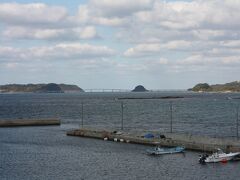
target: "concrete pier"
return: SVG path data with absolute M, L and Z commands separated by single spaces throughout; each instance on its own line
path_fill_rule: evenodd
M 61 123 L 59 119 L 33 119 L 35 120 L 31 119 L 20 119 L 16 120 L 0 120 L 0 127 L 7 127 L 24 126 L 39 126 L 56 125 L 60 125 L 60 123 Z
M 108 130 L 86 129 L 75 129 L 77 130 L 68 131 L 66 135 L 73 136 L 78 136 L 83 137 L 109 140 L 114 141 L 119 141 L 138 144 L 148 145 L 155 146 L 153 145 L 168 146 L 168 147 L 175 146 L 184 146 L 186 149 L 191 150 L 202 151 L 207 152 L 211 152 L 216 150 L 216 148 L 220 148 L 226 152 L 233 152 L 240 151 L 240 141 L 236 139 L 217 138 L 213 138 L 205 136 L 197 136 L 182 134 L 178 134 L 168 133 L 160 134 L 156 132 L 149 132 L 155 136 L 152 138 L 144 138 L 144 135 L 148 132 L 132 132 L 112 131 Z

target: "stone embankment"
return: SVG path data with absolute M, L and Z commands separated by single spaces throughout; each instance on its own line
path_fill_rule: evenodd
M 155 145 L 172 147 L 170 146 L 184 146 L 186 149 L 199 151 L 210 152 L 214 151 L 219 148 L 227 152 L 233 152 L 240 151 L 240 141 L 237 139 L 217 138 L 213 138 L 205 136 L 195 136 L 191 135 L 181 134 L 168 133 L 160 134 L 156 132 L 135 132 L 115 131 L 104 130 L 90 129 L 75 129 L 77 130 L 68 131 L 66 135 L 73 136 L 77 136 L 90 138 L 103 139 L 107 140 L 124 142 L 129 143 L 141 144 L 146 145 L 150 145 L 154 146 Z M 154 136 L 151 138 L 147 138 L 144 136 L 148 133 L 150 133 Z
M 17 119 L 19 120 L 0 120 L 0 127 L 8 127 L 25 126 L 41 126 L 56 125 L 60 125 L 61 123 L 59 119 L 33 119 L 35 120 L 31 119 L 27 120 L 21 119 Z

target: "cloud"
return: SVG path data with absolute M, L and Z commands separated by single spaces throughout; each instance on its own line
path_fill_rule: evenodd
M 110 57 L 115 55 L 116 53 L 114 50 L 105 46 L 97 46 L 88 44 L 72 43 L 60 43 L 62 44 L 57 44 L 54 46 L 46 46 L 38 47 L 24 48 L 2 47 L 0 47 L 0 61 L 11 61 L 15 62 L 26 61 L 49 60 L 54 61 L 65 60 L 69 60 L 94 59 L 98 59 Z
M 225 65 L 235 66 L 239 67 L 240 63 L 240 57 L 238 56 L 229 56 L 231 57 L 226 57 L 228 58 L 224 57 L 222 59 L 222 63 Z
M 63 7 L 57 6 L 50 6 L 45 4 L 39 3 L 24 4 L 12 3 L 2 3 L 0 6 L 0 22 L 3 26 L 2 35 L 2 39 L 9 39 L 48 40 L 70 40 L 74 41 L 84 39 L 93 39 L 99 37 L 97 33 L 96 28 L 92 25 L 83 24 L 75 19 L 77 18 L 69 15 L 67 9 Z
M 231 40 L 227 40 L 229 41 L 223 41 L 221 42 L 221 46 L 229 48 L 240 48 L 240 40 L 233 40 L 235 41 Z
M 132 1 L 126 0 L 117 1 L 107 0 L 101 0 L 103 1 L 95 0 L 90 0 L 90 1 L 89 5 L 91 9 L 96 15 L 100 15 L 104 17 L 122 17 L 129 16 L 136 12 L 148 9 L 150 9 L 152 5 L 153 0 L 130 0 Z
M 98 37 L 95 27 L 91 26 L 73 28 L 59 29 L 41 29 L 29 27 L 16 26 L 12 26 L 7 28 L 2 32 L 2 34 L 4 38 L 15 39 L 28 39 L 47 40 L 70 40 L 89 39 L 93 39 Z
M 153 0 L 130 0 L 132 1 L 124 0 L 119 1 L 105 0 L 90 0 L 88 4 L 79 6 L 78 12 L 76 16 L 76 21 L 84 23 L 91 23 L 100 25 L 113 26 L 119 26 L 128 24 L 133 14 L 137 12 L 149 9 L 151 9 L 153 2 Z
M 22 24 L 29 25 L 29 24 L 33 25 L 40 24 L 44 25 L 45 24 L 59 23 L 59 22 L 64 20 L 67 16 L 67 11 L 64 7 L 56 6 L 47 6 L 46 4 L 38 3 L 25 4 L 11 3 L 1 3 L 0 8 L 0 19 L 1 23 L 10 24 L 15 24 L 13 25 Z
M 115 51 L 105 46 L 98 46 L 86 44 L 72 43 L 61 43 L 63 44 L 58 44 L 52 47 L 33 48 L 31 49 L 33 53 L 36 57 L 44 57 L 48 59 L 56 58 L 65 59 L 93 58 L 98 58 L 109 57 L 115 55 Z
M 151 10 L 139 12 L 140 13 L 135 14 L 139 21 L 150 24 L 153 23 L 159 27 L 171 29 L 185 30 L 194 29 L 199 29 L 203 28 L 208 29 L 234 29 L 237 27 L 239 28 L 240 26 L 238 22 L 238 19 L 240 15 L 239 11 L 240 9 L 240 3 L 236 1 L 231 1 L 225 0 L 221 1 L 217 0 L 210 0 L 208 1 L 200 0 L 188 2 L 178 1 L 170 2 L 164 1 L 160 1 L 156 0 Z
M 122 24 L 126 24 L 128 21 L 128 19 L 123 17 L 114 17 L 116 16 L 111 17 L 107 17 L 100 15 L 97 14 L 93 7 L 92 7 L 88 5 L 82 5 L 78 7 L 78 12 L 75 17 L 72 18 L 72 21 L 77 22 L 83 24 L 93 24 L 97 25 L 114 26 L 121 26 Z M 99 11 L 98 9 L 97 11 Z
M 192 55 L 184 59 L 178 61 L 177 64 L 177 65 L 182 66 L 203 66 L 208 65 L 213 62 L 212 58 L 210 59 L 198 54 L 194 55 Z
M 173 47 L 172 50 L 175 50 L 175 54 L 180 53 L 184 50 L 195 53 L 197 52 L 201 53 L 208 52 L 212 52 L 216 49 L 222 49 L 227 55 L 231 48 L 236 48 L 233 46 L 239 46 L 237 41 L 240 37 L 240 33 L 238 30 L 240 26 L 238 19 L 240 18 L 240 2 L 223 0 L 224 1 L 212 0 L 209 1 L 199 0 L 187 2 L 179 1 L 167 1 L 155 0 L 151 9 L 141 11 L 134 13 L 130 23 L 119 31 L 116 36 L 119 40 L 123 40 L 134 45 L 123 54 L 133 57 L 150 56 L 163 51 L 161 50 L 167 50 L 171 49 L 171 42 L 186 42 L 188 45 L 181 46 L 176 44 L 178 48 Z
M 8 45 L 12 43 L 12 47 L 0 47 L 0 60 L 31 60 L 40 59 L 47 60 L 80 59 L 91 60 L 94 65 L 97 60 L 112 57 L 115 61 L 116 51 L 106 46 L 110 44 L 120 49 L 122 57 L 125 62 L 131 58 L 134 60 L 130 63 L 111 64 L 115 67 L 146 70 L 145 65 L 150 70 L 160 66 L 179 71 L 208 67 L 213 67 L 215 68 L 233 65 L 238 65 L 240 52 L 240 25 L 239 21 L 240 17 L 240 1 L 232 0 L 214 0 L 176 1 L 154 0 L 134 0 L 130 1 L 124 0 L 120 1 L 104 0 L 90 0 L 85 3 L 80 5 L 77 11 L 70 14 L 66 8 L 58 6 L 52 6 L 40 3 L 28 4 L 6 3 L 2 3 L 0 7 L 1 39 L 5 44 L 5 40 L 13 40 Z M 107 38 L 97 42 L 100 46 L 92 45 L 85 43 L 64 43 L 64 41 L 79 41 L 88 42 L 89 39 L 95 39 L 103 34 Z M 16 39 L 27 40 L 29 48 L 14 48 L 15 43 L 20 41 L 13 42 Z M 57 40 L 58 44 L 39 47 L 39 40 Z M 148 58 L 157 63 L 148 66 L 144 64 Z M 15 47 L 19 47 L 18 43 Z M 34 47 L 29 47 L 33 44 Z
M 163 52 L 163 51 L 172 50 L 182 50 L 187 49 L 191 46 L 191 42 L 185 41 L 171 41 L 166 43 L 160 44 L 161 43 L 156 43 L 140 44 L 135 47 L 131 48 L 130 48 L 124 52 L 124 55 L 128 57 L 134 57 L 149 56 L 159 54 Z
M 191 68 L 196 69 L 203 68 L 211 70 L 215 70 L 219 68 L 228 68 L 230 69 L 234 67 L 235 68 L 240 68 L 240 60 L 239 56 L 230 55 L 228 56 L 212 56 L 201 54 L 195 54 L 197 55 L 193 55 L 186 57 L 187 58 L 177 60 L 175 64 L 178 66 L 183 68 L 183 72 L 184 70 L 184 68 Z
M 203 17 L 198 15 L 202 12 L 195 11 L 199 8 L 200 4 L 193 1 L 194 2 L 182 2 L 184 1 L 178 2 L 179 1 L 174 2 L 160 1 L 155 1 L 155 2 L 151 10 L 147 11 L 143 11 L 136 14 L 136 17 L 140 22 L 149 24 L 154 23 L 154 25 L 158 26 L 159 27 L 171 29 L 180 29 L 180 30 L 197 27 L 199 25 L 198 22 L 202 20 Z M 205 7 L 200 7 L 203 8 Z
M 0 47 L 0 61 L 3 60 L 8 61 L 6 60 L 11 60 L 15 59 L 16 60 L 23 57 L 24 55 L 19 48 L 7 47 Z

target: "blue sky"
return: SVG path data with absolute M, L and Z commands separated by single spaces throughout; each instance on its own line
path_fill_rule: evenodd
M 148 89 L 187 89 L 200 82 L 206 82 L 212 84 L 229 82 L 239 80 L 240 68 L 239 50 L 240 46 L 240 2 L 232 0 L 211 0 L 207 1 L 201 0 L 186 1 L 160 0 L 126 0 L 116 1 L 110 0 L 50 1 L 15 0 L 17 1 L 0 1 L 0 84 L 21 83 L 50 83 L 48 82 L 76 84 L 84 89 L 95 88 L 114 88 L 131 89 L 137 85 L 142 84 Z

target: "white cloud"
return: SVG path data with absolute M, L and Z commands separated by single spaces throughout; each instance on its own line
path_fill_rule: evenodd
M 152 55 L 158 53 L 161 49 L 161 45 L 157 44 L 140 44 L 135 47 L 131 48 L 129 48 L 124 54 L 125 56 L 130 57 L 137 57 L 141 56 Z
M 223 47 L 234 48 L 240 48 L 240 40 L 227 40 L 229 41 L 224 41 L 220 42 Z
M 14 63 L 16 62 L 12 63 L 6 63 L 5 67 L 6 65 L 6 68 L 11 69 L 16 69 L 19 65 L 19 63 Z
M 30 39 L 49 40 L 71 40 L 88 39 L 92 39 L 98 37 L 95 27 L 91 26 L 81 27 L 76 28 L 56 29 L 41 29 L 30 27 L 11 26 L 4 30 L 2 34 L 4 38 L 8 38 L 12 39 L 16 38 L 17 39 Z
M 76 60 L 87 59 L 99 59 L 113 56 L 117 53 L 114 50 L 109 48 L 105 46 L 98 46 L 86 44 L 72 43 L 61 43 L 63 44 L 58 44 L 54 46 L 44 46 L 40 47 L 24 48 L 1 47 L 0 48 L 0 61 L 11 61 L 15 62 L 24 61 L 49 60 L 55 61 L 62 60 L 73 60 L 78 59 Z
M 136 12 L 131 20 L 130 25 L 122 28 L 120 32 L 117 33 L 117 38 L 133 44 L 132 47 L 125 51 L 124 55 L 130 57 L 143 57 L 155 55 L 160 55 L 161 52 L 169 53 L 168 50 L 174 50 L 175 55 L 184 51 L 185 51 L 206 56 L 221 56 L 219 55 L 227 56 L 232 55 L 239 50 L 239 42 L 236 41 L 240 38 L 240 32 L 238 31 L 240 27 L 239 19 L 240 17 L 240 2 L 223 0 L 224 1 L 214 0 L 206 1 L 202 0 L 190 1 L 191 2 L 175 1 L 166 1 L 156 0 L 151 9 Z M 180 44 L 175 43 L 180 41 Z
M 169 62 L 169 60 L 165 58 L 161 58 L 155 62 L 157 63 L 155 64 L 167 65 Z
M 119 26 L 127 23 L 128 21 L 128 19 L 127 18 L 114 16 L 112 17 L 107 17 L 97 14 L 93 7 L 85 5 L 84 5 L 79 6 L 79 7 L 77 15 L 73 18 L 73 21 L 84 24 L 93 24 L 109 26 Z M 100 10 L 97 7 L 98 11 Z
M 78 13 L 76 17 L 75 16 L 76 21 L 83 23 L 90 23 L 109 26 L 119 26 L 128 24 L 132 20 L 130 20 L 132 15 L 137 12 L 144 10 L 151 9 L 153 2 L 153 0 L 130 0 L 132 1 L 126 0 L 117 1 L 107 0 L 91 0 L 87 5 L 83 5 L 79 6 Z
M 238 56 L 231 56 L 227 57 L 223 57 L 222 59 L 222 62 L 224 65 L 237 66 L 239 67 L 240 63 L 240 57 Z
M 45 56 L 47 59 L 48 57 L 46 56 L 51 56 L 55 58 L 59 58 L 63 59 L 68 58 L 66 59 L 77 58 L 100 58 L 107 57 L 115 55 L 115 51 L 105 46 L 98 46 L 86 44 L 72 43 L 64 43 L 60 44 L 55 45 L 57 46 L 52 47 L 36 48 L 32 48 L 33 52 L 35 52 L 34 54 L 40 55 L 40 57 Z
M 240 14 L 239 9 L 240 11 L 240 3 L 236 1 L 232 1 L 224 0 L 221 1 L 217 0 L 210 0 L 208 1 L 200 0 L 188 2 L 178 1 L 173 2 L 161 1 L 156 0 L 154 5 L 151 10 L 139 12 L 140 13 L 135 14 L 139 21 L 146 23 L 153 23 L 158 26 L 167 28 L 172 29 L 177 29 L 181 30 L 188 29 L 199 29 L 203 28 L 212 29 L 235 29 L 236 27 L 240 27 L 238 21 Z
M 212 69 L 212 70 L 215 69 L 222 67 L 231 67 L 235 66 L 239 68 L 240 68 L 240 60 L 239 56 L 217 56 L 207 56 L 200 54 L 195 54 L 197 55 L 192 55 L 188 57 L 183 59 L 179 59 L 176 64 L 177 65 L 180 67 L 184 68 L 194 68 L 196 69 L 198 67 Z
M 64 7 L 54 6 L 47 6 L 46 4 L 38 3 L 27 4 L 9 3 L 1 3 L 0 8 L 0 19 L 1 23 L 12 24 L 16 25 L 17 24 L 34 24 L 32 25 L 41 24 L 47 24 L 56 23 L 61 21 L 67 17 L 67 11 Z
M 95 38 L 97 37 L 97 33 L 95 27 L 91 26 L 88 26 L 84 28 L 77 28 L 73 29 L 73 33 L 74 31 L 77 35 L 79 37 L 82 39 L 88 39 Z
M 23 57 L 23 54 L 22 54 L 20 49 L 19 48 L 7 47 L 1 47 L 0 45 L 0 61 L 3 60 L 7 60 L 5 61 L 10 60 L 15 59 L 15 60 L 19 58 Z
M 117 1 L 107 0 L 90 0 L 89 7 L 90 5 L 91 10 L 93 10 L 96 15 L 100 15 L 104 17 L 122 17 L 129 16 L 136 12 L 147 9 L 150 9 L 152 5 L 153 0 L 130 0 L 132 1 L 126 0 Z
M 137 13 L 136 16 L 140 22 L 151 24 L 152 23 L 160 27 L 172 29 L 179 29 L 194 28 L 198 26 L 198 22 L 202 20 L 202 15 L 200 16 L 197 10 L 200 6 L 198 3 L 194 2 L 179 2 L 155 1 L 155 3 L 151 10 Z
M 157 43 L 140 44 L 135 47 L 131 48 L 130 48 L 124 52 L 124 55 L 128 57 L 134 57 L 149 56 L 158 54 L 164 51 L 171 50 L 185 50 L 191 47 L 191 42 L 185 41 L 172 41 L 165 43 L 161 44 Z
M 215 40 L 222 38 L 220 37 L 224 37 L 226 35 L 226 31 L 222 30 L 210 29 L 197 29 L 195 30 L 195 29 L 191 31 L 193 32 L 191 32 L 195 38 L 201 40 L 205 41 L 212 40 L 217 39 Z
M 82 39 L 90 39 L 97 38 L 98 36 L 96 29 L 93 25 L 88 25 L 80 22 L 73 16 L 69 15 L 66 8 L 58 6 L 50 6 L 45 4 L 39 3 L 24 4 L 12 3 L 0 3 L 0 22 L 3 26 L 2 35 L 3 39 L 20 39 L 55 40 L 70 40 L 74 41 Z
M 197 54 L 198 55 L 193 55 L 186 58 L 182 60 L 180 60 L 176 63 L 180 66 L 199 66 L 210 65 L 208 64 L 212 61 L 209 59 L 205 59 L 207 58 L 201 55 Z
M 0 47 L 0 61 L 11 61 L 12 64 L 21 60 L 56 60 L 84 59 L 85 66 L 90 68 L 95 67 L 100 67 L 101 63 L 125 72 L 124 68 L 130 71 L 150 71 L 155 69 L 157 73 L 165 67 L 169 71 L 178 72 L 203 70 L 216 69 L 220 67 L 239 67 L 240 45 L 240 25 L 239 21 L 240 17 L 240 1 L 232 0 L 200 0 L 188 1 L 148 0 L 134 0 L 130 1 L 126 0 L 119 1 L 107 0 L 90 0 L 85 3 L 80 5 L 77 12 L 73 12 L 70 17 L 66 8 L 57 6 L 51 6 L 44 4 L 28 4 L 6 3 L 0 5 L 1 42 L 8 45 L 12 43 L 12 47 Z M 101 44 L 98 46 L 85 43 L 64 43 L 64 41 L 79 41 L 88 42 L 89 39 L 93 39 L 103 34 L 107 39 L 102 38 L 95 44 Z M 111 62 L 117 62 L 116 53 L 113 49 L 109 48 L 110 46 L 122 49 L 123 61 L 111 65 Z M 39 40 L 57 40 L 58 44 L 39 47 Z M 17 48 L 21 42 L 31 42 L 26 44 L 26 48 Z M 107 58 L 109 62 L 98 61 Z M 27 40 L 29 41 L 14 41 L 15 39 Z M 131 57 L 134 61 L 127 62 Z M 50 42 L 41 42 L 42 44 Z M 114 58 L 111 61 L 109 57 Z M 151 62 L 146 60 L 151 59 Z

